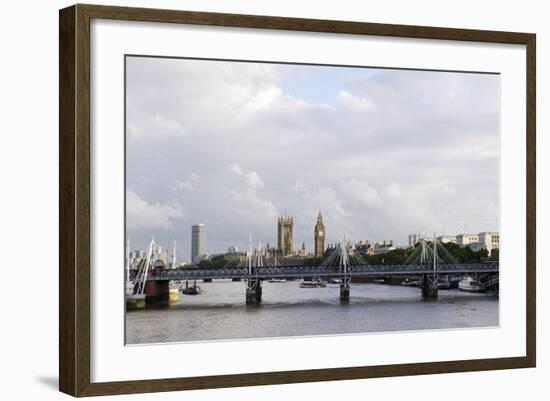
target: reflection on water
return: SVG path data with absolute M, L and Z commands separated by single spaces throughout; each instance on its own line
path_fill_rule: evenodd
M 339 284 L 329 285 L 325 288 L 299 288 L 299 281 L 275 283 L 263 282 L 262 304 L 255 306 L 245 305 L 245 282 L 215 281 L 211 283 L 197 283 L 204 292 L 199 296 L 181 295 L 179 303 L 168 307 L 128 312 L 126 316 L 126 340 L 127 344 L 273 337 L 376 332 L 389 331 L 499 326 L 498 298 L 492 295 L 468 293 L 457 290 L 440 290 L 438 300 L 424 301 L 418 288 L 375 284 L 351 284 L 350 304 L 339 304 Z

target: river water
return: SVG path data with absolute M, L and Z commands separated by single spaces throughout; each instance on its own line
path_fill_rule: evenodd
M 324 288 L 299 289 L 299 280 L 277 283 L 263 282 L 262 303 L 258 306 L 246 306 L 245 301 L 245 282 L 215 281 L 211 283 L 197 283 L 204 293 L 194 296 L 180 294 L 179 302 L 168 307 L 131 311 L 126 314 L 126 344 L 196 341 L 208 341 L 212 340 L 359 333 L 408 330 L 424 330 L 499 326 L 499 306 L 498 297 L 488 294 L 477 294 L 464 292 L 457 289 L 439 291 L 439 299 L 424 301 L 419 288 L 394 285 L 351 283 L 349 304 L 339 304 L 339 284 L 329 284 Z

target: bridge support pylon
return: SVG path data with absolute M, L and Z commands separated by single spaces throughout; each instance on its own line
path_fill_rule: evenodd
M 421 288 L 422 292 L 422 296 L 427 299 L 437 299 L 438 297 L 438 290 L 437 277 L 432 276 L 428 275 L 424 275 L 422 280 L 422 284 Z
M 261 281 L 258 279 L 252 279 L 247 281 L 246 296 L 246 304 L 257 304 L 261 303 L 262 293 Z
M 340 287 L 340 299 L 341 303 L 349 303 L 350 295 L 350 289 L 349 284 L 347 285 L 341 284 Z
M 343 303 L 349 303 L 350 295 L 350 286 L 351 278 L 345 275 L 340 277 L 340 302 Z
M 169 281 L 165 280 L 161 281 L 147 280 L 145 284 L 144 295 L 145 293 L 145 304 L 151 306 L 167 304 L 169 300 Z

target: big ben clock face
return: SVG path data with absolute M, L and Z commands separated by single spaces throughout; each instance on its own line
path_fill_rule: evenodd
M 318 233 L 319 236 L 323 236 L 324 234 L 322 230 L 321 229 Z

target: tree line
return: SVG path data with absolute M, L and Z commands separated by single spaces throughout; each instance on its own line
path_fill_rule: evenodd
M 475 251 L 468 246 L 462 247 L 453 243 L 444 243 L 443 245 L 448 252 L 460 263 L 473 263 L 487 261 L 499 261 L 499 249 L 493 250 L 490 257 L 486 248 Z M 414 251 L 416 247 L 410 247 L 406 248 L 399 248 L 383 254 L 375 255 L 362 255 L 365 260 L 370 264 L 377 265 L 382 265 L 386 264 L 391 265 L 403 264 Z M 200 268 L 222 268 L 233 258 L 228 255 L 217 255 L 211 258 L 202 260 L 196 265 Z M 324 258 L 314 257 L 305 257 L 302 262 L 306 266 L 318 266 L 323 262 Z

